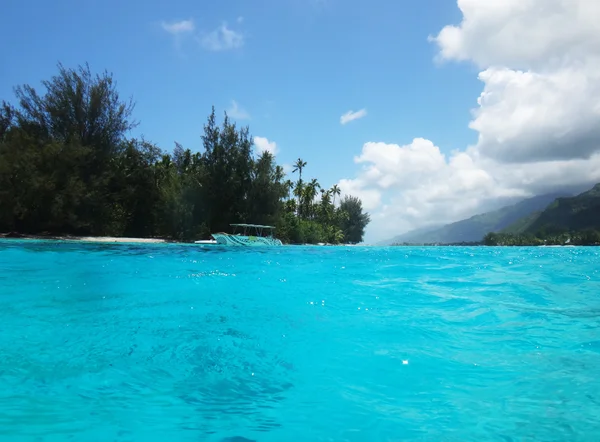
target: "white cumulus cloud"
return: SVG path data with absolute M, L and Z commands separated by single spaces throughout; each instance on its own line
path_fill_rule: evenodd
M 600 180 L 600 27 L 596 24 L 600 13 L 600 2 L 592 0 L 457 0 L 463 15 L 460 25 L 447 25 L 432 40 L 439 48 L 438 60 L 446 62 L 470 62 L 482 69 L 478 77 L 484 87 L 468 126 L 479 134 L 476 144 L 446 155 L 431 141 L 419 137 L 405 145 L 367 142 L 355 160 L 360 169 L 355 178 L 340 180 L 340 186 L 367 198 L 373 220 L 368 229 L 368 239 L 379 240 L 422 225 L 449 223 L 523 198 L 572 186 L 590 185 Z
M 433 39 L 439 47 L 441 60 L 469 60 L 484 69 L 478 76 L 485 85 L 470 127 L 480 133 L 477 147 L 481 154 L 506 162 L 529 162 L 578 158 L 588 158 L 600 149 L 600 26 L 596 25 L 600 13 L 600 2 L 592 0 L 505 0 L 501 1 L 459 0 L 458 5 L 464 15 L 460 26 L 447 26 Z
M 484 90 L 478 101 L 479 105 L 469 126 L 479 133 L 477 147 L 482 154 L 504 162 L 530 162 L 579 158 L 588 158 L 600 149 L 600 70 L 574 66 L 542 73 L 531 71 L 518 71 L 507 68 L 489 68 L 478 76 L 484 84 Z
M 340 117 L 340 124 L 344 125 L 352 121 L 360 119 L 366 116 L 367 112 L 365 108 L 360 110 L 355 112 L 350 110 L 344 114 Z
M 371 211 L 379 207 L 381 202 L 381 191 L 360 179 L 351 180 L 349 179 L 342 179 L 338 184 L 341 192 L 341 196 L 351 195 L 361 199 L 364 210 Z
M 276 142 L 270 141 L 264 137 L 254 136 L 254 144 L 257 149 L 259 153 L 268 152 L 275 156 L 278 152 L 278 148 Z
M 471 61 L 481 68 L 485 69 L 492 66 L 509 66 L 519 69 L 532 69 L 536 70 L 570 64 L 596 56 L 600 50 L 600 29 L 597 24 L 600 13 L 600 2 L 593 0 L 458 0 L 457 4 L 463 15 L 462 23 L 458 25 L 449 25 L 443 28 L 434 39 L 440 47 L 440 58 L 448 60 L 460 60 Z
M 518 187 L 498 186 L 498 180 L 490 171 L 478 164 L 467 152 L 457 151 L 447 157 L 431 140 L 418 138 L 406 145 L 402 145 L 370 142 L 365 144 L 360 155 L 355 158 L 355 162 L 363 166 L 355 179 L 342 179 L 338 184 L 343 192 L 357 196 L 362 199 L 365 209 L 373 214 L 369 231 L 371 239 L 380 240 L 419 226 L 451 222 L 471 215 L 492 200 L 499 201 L 509 201 L 517 197 L 530 196 L 528 192 Z

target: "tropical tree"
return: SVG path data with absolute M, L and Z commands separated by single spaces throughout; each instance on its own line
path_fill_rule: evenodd
M 304 193 L 304 204 L 305 208 L 304 213 L 311 218 L 314 217 L 314 202 L 320 188 L 320 185 L 317 180 L 313 178 L 306 186 Z
M 307 163 L 300 158 L 298 158 L 295 163 L 293 168 L 292 173 L 299 172 L 299 178 L 296 184 L 294 191 L 295 195 L 298 200 L 298 216 L 302 216 L 303 201 L 302 201 L 304 193 L 304 185 L 302 179 L 302 170 L 306 167 Z
M 368 213 L 363 213 L 362 203 L 359 198 L 347 195 L 341 202 L 340 207 L 341 212 L 345 213 L 346 215 L 342 221 L 341 226 L 345 241 L 354 244 L 362 242 L 364 235 L 365 228 L 370 221 L 370 217 Z
M 91 146 L 98 163 L 117 151 L 127 132 L 139 124 L 131 118 L 135 105 L 131 99 L 127 101 L 121 100 L 112 75 L 106 72 L 101 75 L 92 75 L 88 63 L 75 69 L 68 69 L 58 63 L 58 75 L 41 82 L 46 90 L 45 95 L 39 95 L 35 88 L 28 85 L 16 86 L 15 91 L 19 104 L 16 117 L 19 126 L 43 139 L 69 144 L 74 143 L 84 146 Z
M 295 187 L 294 182 L 288 179 L 284 182 L 284 186 L 286 197 L 289 200 L 291 197 L 291 193 Z
M 341 190 L 337 184 L 336 184 L 331 188 L 331 192 L 333 196 L 333 203 L 335 206 L 335 202 L 336 196 L 340 196 L 341 194 Z
M 306 167 L 307 163 L 300 158 L 298 158 L 295 163 L 293 167 L 292 173 L 299 172 L 299 180 L 301 183 L 302 179 L 302 172 L 305 167 Z

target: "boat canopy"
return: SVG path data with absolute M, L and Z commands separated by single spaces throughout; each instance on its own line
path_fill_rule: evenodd
M 249 231 L 254 232 L 256 236 L 263 236 L 263 231 L 268 231 L 269 233 L 264 232 L 268 236 L 273 236 L 273 232 L 276 228 L 272 226 L 249 224 L 241 223 L 231 224 L 229 225 L 233 227 L 234 234 L 237 234 L 236 231 L 239 228 L 243 230 L 243 235 L 247 235 Z
M 275 229 L 275 227 L 273 226 L 260 225 L 250 224 L 230 224 L 231 226 L 236 227 L 248 227 L 266 229 Z

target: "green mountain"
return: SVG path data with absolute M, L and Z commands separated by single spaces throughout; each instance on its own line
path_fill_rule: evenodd
M 589 229 L 600 230 L 600 182 L 591 189 L 578 195 L 570 197 L 558 197 L 542 211 L 535 212 L 515 222 L 501 232 L 505 233 L 520 234 L 524 233 L 544 236 L 569 232 L 581 231 Z
M 381 245 L 402 244 L 449 244 L 465 242 L 480 242 L 488 232 L 498 232 L 508 228 L 535 214 L 539 215 L 546 207 L 558 198 L 573 195 L 566 192 L 558 192 L 529 198 L 512 205 L 494 211 L 476 215 L 470 218 L 453 223 L 441 226 L 422 228 L 408 232 L 381 243 Z

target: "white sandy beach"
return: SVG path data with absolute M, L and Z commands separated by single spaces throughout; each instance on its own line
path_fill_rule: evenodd
M 0 235 L 0 238 L 23 240 L 47 240 L 70 241 L 82 242 L 105 243 L 166 243 L 166 240 L 157 238 L 143 238 L 121 237 L 110 237 L 106 236 L 102 237 L 84 236 L 85 237 L 73 236 L 48 236 L 26 235 L 14 237 L 4 235 Z
M 166 241 L 162 239 L 152 238 L 141 238 L 119 237 L 65 237 L 60 239 L 79 241 L 87 242 L 108 243 L 165 243 Z

